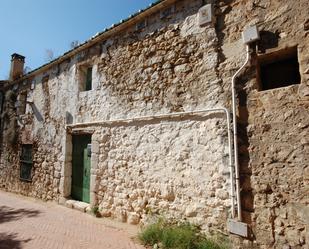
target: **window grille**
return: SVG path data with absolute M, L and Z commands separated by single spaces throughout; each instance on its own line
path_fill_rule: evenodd
M 24 144 L 23 146 L 22 144 L 22 148 L 20 160 L 20 179 L 24 181 L 31 181 L 31 175 L 33 163 L 32 154 L 32 145 L 28 144 Z

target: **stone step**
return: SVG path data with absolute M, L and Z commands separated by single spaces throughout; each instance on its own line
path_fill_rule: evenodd
M 90 210 L 90 204 L 88 203 L 83 202 L 75 200 L 67 200 L 64 202 L 64 206 L 77 210 L 81 212 L 89 212 Z

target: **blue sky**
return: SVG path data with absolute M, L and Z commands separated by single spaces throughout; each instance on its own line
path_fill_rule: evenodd
M 26 56 L 26 66 L 34 69 L 47 62 L 46 50 L 52 50 L 55 58 L 70 49 L 70 43 L 76 40 L 83 42 L 95 34 L 116 23 L 141 9 L 146 7 L 156 0 L 1 0 L 0 7 L 0 80 L 8 78 L 9 72 L 11 54 L 16 53 Z

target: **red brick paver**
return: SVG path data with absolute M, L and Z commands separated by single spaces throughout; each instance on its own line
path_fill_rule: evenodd
M 135 243 L 131 240 L 128 232 L 122 229 L 112 227 L 104 224 L 103 220 L 95 218 L 89 215 L 73 210 L 51 203 L 44 203 L 0 191 L 0 248 L 3 249 L 88 249 L 142 249 L 143 247 Z

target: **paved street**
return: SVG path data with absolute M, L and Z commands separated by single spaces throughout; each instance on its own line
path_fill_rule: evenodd
M 46 203 L 39 201 L 0 191 L 0 249 L 7 249 L 80 249 L 78 248 L 89 249 L 97 248 L 104 249 L 142 249 L 143 247 L 134 243 L 130 237 L 136 232 L 136 228 L 102 219 L 95 218 L 89 215 L 52 203 Z

